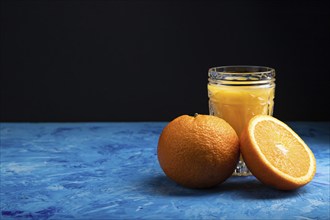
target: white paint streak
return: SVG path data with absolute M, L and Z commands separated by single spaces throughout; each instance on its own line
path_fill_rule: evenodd
M 99 208 L 86 212 L 84 213 L 87 214 L 88 214 L 101 211 L 108 209 L 110 209 L 118 206 L 118 204 L 115 204 L 111 205 Z
M 43 166 L 41 165 L 35 164 L 31 165 L 29 164 L 25 165 L 17 163 L 13 162 L 15 163 L 10 163 L 3 169 L 8 172 L 23 173 L 27 173 L 32 171 L 39 167 Z
M 53 186 L 48 186 L 47 189 L 50 190 L 55 191 L 62 190 L 65 188 L 61 185 L 51 185 Z

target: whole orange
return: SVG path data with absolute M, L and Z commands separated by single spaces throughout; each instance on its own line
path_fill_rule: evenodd
M 183 115 L 173 120 L 165 127 L 160 136 L 158 144 L 158 159 L 161 167 L 166 175 L 177 183 L 190 188 L 206 188 L 214 186 L 221 183 L 231 176 L 235 168 L 239 158 L 239 140 L 237 135 L 233 128 L 224 120 L 215 116 L 207 115 L 197 115 L 193 116 Z

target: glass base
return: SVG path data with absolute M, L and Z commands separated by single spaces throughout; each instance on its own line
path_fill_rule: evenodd
M 243 160 L 239 160 L 239 161 L 233 174 L 231 175 L 236 176 L 248 176 L 252 175 L 252 174 L 247 167 Z

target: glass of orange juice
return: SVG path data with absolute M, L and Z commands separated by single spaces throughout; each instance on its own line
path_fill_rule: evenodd
M 273 113 L 275 88 L 275 70 L 272 68 L 260 66 L 224 66 L 220 67 L 210 68 L 208 73 L 209 79 L 208 87 L 209 107 L 210 114 L 217 116 L 227 121 L 235 130 L 239 137 L 247 122 L 254 116 L 259 114 L 272 115 Z M 233 174 L 234 176 L 244 176 L 251 175 L 241 156 L 238 164 Z

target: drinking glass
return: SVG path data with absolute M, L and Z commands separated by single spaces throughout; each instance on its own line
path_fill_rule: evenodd
M 270 115 L 274 114 L 273 113 L 275 88 L 275 70 L 272 68 L 260 66 L 223 66 L 210 68 L 208 73 L 209 81 L 208 86 L 209 108 L 210 114 L 220 117 L 229 123 L 234 129 L 239 137 L 243 129 L 252 117 L 259 114 Z M 240 176 L 244 176 L 251 175 L 243 160 L 241 155 L 240 159 L 234 172 L 233 175 Z

